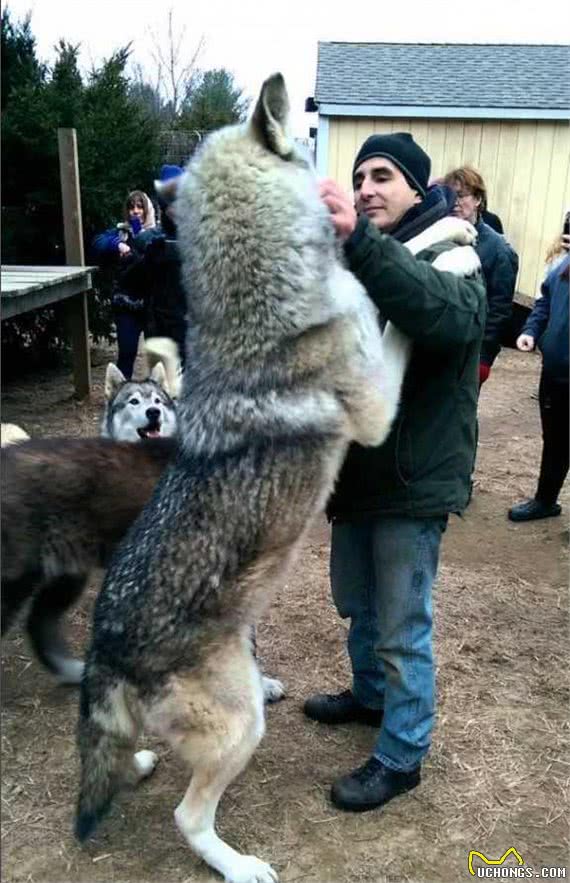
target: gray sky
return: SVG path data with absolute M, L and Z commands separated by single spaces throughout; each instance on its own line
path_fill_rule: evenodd
M 85 68 L 132 40 L 134 60 L 150 72 L 153 66 L 151 33 L 165 36 L 168 10 L 172 8 L 177 31 L 185 30 L 184 43 L 190 58 L 202 35 L 206 43 L 199 60 L 201 68 L 225 67 L 232 71 L 239 86 L 250 96 L 255 97 L 264 78 L 278 69 L 284 74 L 290 94 L 294 135 L 307 137 L 309 126 L 315 125 L 315 115 L 304 114 L 304 99 L 314 92 L 318 40 L 410 42 L 533 43 L 568 43 L 568 28 L 562 24 L 561 0 L 478 0 L 475 4 L 461 0 L 409 0 L 405 3 L 371 0 L 333 4 L 328 0 L 284 0 L 283 4 L 270 0 L 203 0 L 199 4 L 181 0 L 169 0 L 163 5 L 153 0 L 94 0 L 72 3 L 67 0 L 8 0 L 8 6 L 15 17 L 20 18 L 30 11 L 40 59 L 53 61 L 53 45 L 62 37 L 72 43 L 82 43 L 81 59 Z

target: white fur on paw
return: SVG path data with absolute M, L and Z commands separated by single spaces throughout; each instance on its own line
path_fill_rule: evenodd
M 448 238 L 461 245 L 472 245 L 476 240 L 478 235 L 475 227 L 470 222 L 460 218 L 449 218 L 449 221 L 454 223 L 456 225 L 456 229 L 451 228 L 451 232 Z
M 262 675 L 262 683 L 263 695 L 265 702 L 274 703 L 283 699 L 286 695 L 286 690 L 284 684 L 279 679 L 267 677 L 268 676 Z
M 79 685 L 83 676 L 84 666 L 84 662 L 70 657 L 66 658 L 58 657 L 59 658 L 51 660 L 57 669 L 57 682 L 62 685 Z
M 452 241 L 460 245 L 471 245 L 477 240 L 477 230 L 470 222 L 462 218 L 450 217 L 446 217 L 433 225 L 433 229 L 439 233 L 439 237 L 437 241 Z
M 230 873 L 224 877 L 226 883 L 277 883 L 278 877 L 274 869 L 268 864 L 253 856 L 238 855 L 234 860 L 234 865 Z
M 134 755 L 134 760 L 141 777 L 145 778 L 151 775 L 157 764 L 159 759 L 157 754 L 149 750 L 141 750 Z
M 433 261 L 432 266 L 439 270 L 449 272 L 461 277 L 467 277 L 474 276 L 481 271 L 481 266 L 479 257 L 473 248 L 469 246 L 460 246 L 451 250 L 443 252 Z

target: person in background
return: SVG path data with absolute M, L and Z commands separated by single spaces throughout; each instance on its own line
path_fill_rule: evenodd
M 547 251 L 545 258 L 545 263 L 542 282 L 546 280 L 551 271 L 557 266 L 561 264 L 565 256 L 570 252 L 570 208 L 567 208 L 564 215 L 562 235 L 557 235 Z M 540 288 L 536 296 L 541 297 Z
M 481 208 L 481 219 L 485 223 L 499 234 L 504 236 L 504 229 L 500 217 L 487 209 L 486 195 Z
M 480 258 L 487 290 L 487 318 L 481 352 L 479 371 L 479 379 L 480 387 L 488 378 L 494 361 L 500 351 L 502 333 L 511 316 L 512 306 L 519 263 L 517 254 L 507 241 L 487 224 L 483 219 L 483 208 L 487 200 L 486 188 L 482 177 L 477 171 L 467 166 L 462 166 L 448 173 L 444 179 L 444 184 L 453 189 L 456 195 L 456 203 L 453 211 L 455 215 L 471 222 L 477 228 L 478 238 L 475 248 Z
M 144 292 L 146 307 L 146 336 L 151 337 L 169 337 L 177 343 L 182 364 L 184 360 L 186 323 L 186 298 L 181 279 L 181 265 L 177 242 L 177 235 L 174 209 L 178 186 L 183 172 L 182 168 L 176 165 L 164 164 L 154 184 L 160 213 L 158 225 L 139 235 L 133 243 L 135 259 L 128 268 L 126 281 L 131 289 Z
M 131 288 L 127 281 L 127 272 L 134 259 L 133 249 L 134 239 L 141 231 L 152 230 L 155 226 L 155 210 L 147 194 L 140 190 L 134 190 L 128 194 L 124 209 L 124 220 L 113 227 L 95 237 L 92 244 L 93 253 L 98 261 L 112 267 L 116 271 L 113 283 L 112 306 L 116 325 L 118 352 L 117 366 L 126 379 L 131 379 L 140 337 L 145 329 L 145 302 L 142 293 Z
M 559 516 L 562 509 L 557 499 L 569 469 L 569 278 L 570 257 L 567 244 L 563 261 L 552 268 L 542 286 L 542 297 L 538 298 L 517 342 L 517 348 L 523 352 L 532 352 L 537 344 L 542 353 L 543 362 L 539 386 L 539 401 L 543 440 L 543 447 L 537 488 L 533 498 L 512 507 L 508 513 L 509 520 L 519 522 Z

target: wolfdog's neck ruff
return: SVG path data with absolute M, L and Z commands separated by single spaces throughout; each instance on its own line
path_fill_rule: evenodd
M 329 319 L 333 312 L 329 291 L 330 266 L 335 262 L 335 240 L 327 210 L 319 198 L 316 175 L 309 162 L 290 140 L 274 136 L 269 150 L 267 134 L 255 117 L 250 122 L 214 133 L 198 151 L 187 169 L 176 208 L 184 279 L 188 297 L 189 328 L 184 386 L 180 406 L 181 439 L 188 453 L 233 450 L 259 437 L 277 438 L 315 429 L 335 431 L 338 421 L 338 405 L 327 391 L 296 387 L 293 391 L 282 374 L 284 351 L 299 334 Z

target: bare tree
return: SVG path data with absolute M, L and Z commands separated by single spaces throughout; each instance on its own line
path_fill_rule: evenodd
M 156 32 L 149 29 L 149 33 L 152 44 L 151 54 L 155 64 L 156 83 L 170 109 L 173 117 L 177 115 L 186 96 L 188 89 L 197 70 L 198 59 L 204 47 L 205 39 L 202 34 L 195 49 L 189 56 L 189 60 L 185 61 L 187 54 L 185 44 L 186 29 L 185 25 L 177 34 L 174 21 L 174 13 L 172 7 L 168 10 L 168 18 L 166 40 L 162 40 Z

